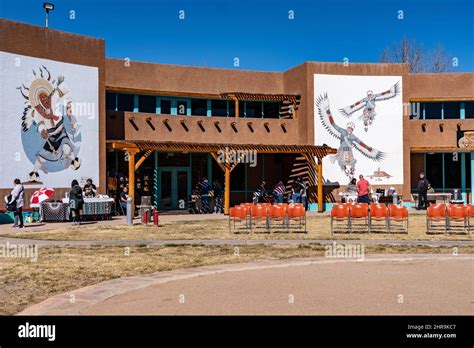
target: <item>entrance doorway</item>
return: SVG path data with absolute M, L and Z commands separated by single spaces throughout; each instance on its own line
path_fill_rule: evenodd
M 158 169 L 159 186 L 158 184 L 158 208 L 164 210 L 184 210 L 188 208 L 188 204 L 191 188 L 191 173 L 190 168 L 174 167 L 162 167 Z

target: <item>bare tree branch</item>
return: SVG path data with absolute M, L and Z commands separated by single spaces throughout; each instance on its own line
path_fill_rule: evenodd
M 450 57 L 440 45 L 431 50 L 426 50 L 414 40 L 403 36 L 399 43 L 395 43 L 390 47 L 386 46 L 383 51 L 382 55 L 380 57 L 380 61 L 384 63 L 404 63 L 408 64 L 410 73 L 442 73 L 450 70 Z

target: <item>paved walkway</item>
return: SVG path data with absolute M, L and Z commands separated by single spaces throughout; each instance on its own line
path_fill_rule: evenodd
M 336 315 L 384 315 L 413 314 L 424 315 L 473 314 L 472 294 L 473 258 L 468 256 L 428 255 L 371 255 L 362 260 L 320 258 L 258 262 L 242 264 L 210 266 L 115 279 L 52 297 L 41 303 L 28 308 L 19 315 L 212 315 L 231 315 L 250 314 L 273 315 L 313 315 L 317 314 Z

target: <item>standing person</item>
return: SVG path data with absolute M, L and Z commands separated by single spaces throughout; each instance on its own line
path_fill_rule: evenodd
M 83 197 L 83 192 L 77 180 L 73 180 L 71 184 L 71 190 L 69 194 L 69 203 L 71 211 L 72 217 L 73 222 L 71 223 L 74 225 L 80 225 L 80 211 L 82 208 L 84 202 Z
M 87 179 L 86 183 L 83 189 L 84 192 L 87 192 L 89 197 L 95 197 L 97 193 L 97 189 L 95 184 L 93 184 L 93 180 L 90 178 L 88 179 Z
M 357 186 L 356 188 L 357 180 L 354 178 L 353 177 L 348 185 L 347 190 L 349 193 L 353 193 L 357 192 Z
M 274 202 L 277 203 L 283 203 L 283 196 L 286 188 L 282 181 L 280 180 L 275 186 L 274 191 L 273 189 Z
M 267 195 L 266 186 L 265 188 L 266 183 L 264 179 L 254 193 L 253 202 L 254 204 L 258 204 L 260 200 L 263 200 Z
M 430 187 L 430 184 L 424 175 L 423 171 L 421 174 L 420 172 L 419 179 L 417 184 L 418 200 L 418 207 L 415 209 L 419 210 L 422 209 L 426 209 L 429 205 L 429 203 L 427 197 L 427 193 Z
M 214 201 L 215 199 L 214 208 L 214 213 L 219 213 L 223 212 L 223 190 L 221 185 L 217 179 L 214 179 L 213 183 L 212 188 L 214 192 Z
M 370 183 L 362 176 L 364 175 L 359 175 L 359 181 L 358 181 L 356 186 L 358 194 L 358 197 L 357 202 L 360 203 L 370 203 L 369 197 L 369 193 Z
M 210 213 L 209 199 L 210 195 L 211 188 L 212 188 L 207 178 L 203 178 L 203 179 L 200 185 L 200 190 L 201 200 L 203 208 L 203 212 L 206 213 Z
M 125 216 L 127 212 L 127 201 L 129 197 L 128 192 L 128 187 L 124 186 L 126 187 L 123 187 L 121 194 L 120 192 L 119 202 L 121 209 L 122 207 L 122 212 L 123 212 Z
M 301 177 L 298 177 L 294 182 L 292 188 L 292 202 L 295 203 L 302 203 L 302 196 L 305 190 L 305 185 Z
M 10 205 L 12 204 L 16 205 L 14 212 L 14 223 L 13 228 L 24 228 L 24 224 L 22 210 L 24 203 L 24 188 L 21 184 L 21 181 L 18 179 L 14 179 L 14 187 L 10 194 L 11 197 L 7 203 Z

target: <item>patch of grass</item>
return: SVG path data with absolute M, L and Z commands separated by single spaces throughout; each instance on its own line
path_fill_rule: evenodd
M 74 240 L 94 240 L 98 241 L 109 240 L 162 240 L 229 239 L 249 240 L 278 239 L 284 240 L 289 239 L 350 239 L 354 240 L 365 239 L 424 240 L 472 240 L 469 236 L 460 234 L 446 234 L 426 235 L 426 223 L 424 215 L 410 215 L 409 234 L 367 233 L 338 233 L 331 236 L 330 225 L 330 216 L 323 216 L 308 216 L 308 233 L 290 233 L 282 231 L 276 231 L 272 233 L 245 233 L 229 234 L 228 220 L 209 220 L 166 222 L 158 227 L 137 225 L 133 226 L 123 225 L 103 225 L 97 224 L 84 226 L 55 229 L 47 230 L 22 230 L 5 234 L 4 236 L 29 239 L 56 240 L 63 240 L 67 241 Z

